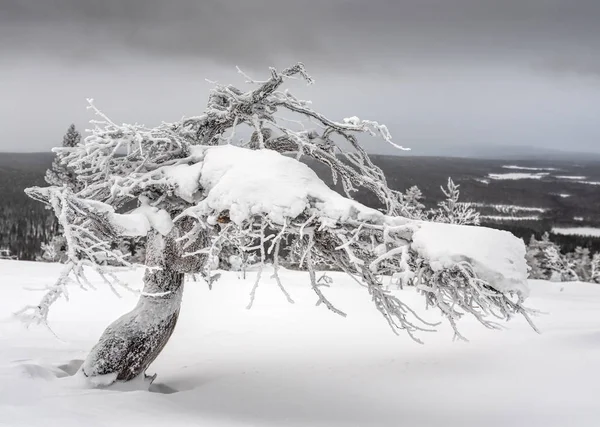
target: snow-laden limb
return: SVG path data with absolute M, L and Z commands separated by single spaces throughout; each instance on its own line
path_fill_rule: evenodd
M 413 234 L 411 248 L 423 259 L 428 260 L 432 271 L 441 271 L 445 269 L 452 269 L 455 265 L 468 261 L 479 278 L 493 284 L 494 288 L 502 292 L 517 292 L 524 297 L 528 296 L 527 277 L 527 265 L 525 259 L 525 246 L 522 241 L 507 231 L 481 227 L 425 222 L 421 222 Z
M 456 320 L 465 313 L 471 314 L 487 327 L 495 326 L 487 317 L 506 319 L 517 313 L 527 316 L 529 311 L 521 305 L 528 292 L 524 245 L 521 240 L 506 232 L 487 228 L 425 222 L 387 215 L 342 196 L 327 187 L 308 166 L 270 150 L 253 150 L 227 145 L 208 148 L 203 157 L 198 189 L 203 192 L 201 201 L 183 212 L 178 218 L 188 216 L 220 228 L 218 239 L 238 240 L 244 236 L 259 240 L 257 247 L 262 251 L 268 242 L 279 242 L 283 237 L 294 239 L 304 252 L 302 262 L 308 266 L 310 282 L 320 303 L 338 314 L 345 314 L 330 302 L 316 284 L 314 256 L 326 259 L 358 278 L 367 287 L 376 306 L 394 330 L 404 329 L 414 338 L 417 330 L 430 330 L 433 325 L 428 324 L 398 298 L 384 288 L 381 276 L 402 273 L 413 281 L 424 294 L 429 305 L 439 308 L 456 330 Z M 260 274 L 252 292 L 253 301 Z

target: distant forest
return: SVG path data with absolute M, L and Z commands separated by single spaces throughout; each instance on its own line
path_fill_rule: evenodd
M 536 221 L 482 221 L 482 225 L 508 230 L 527 241 L 534 234 L 538 239 L 555 225 L 600 227 L 600 186 L 553 179 L 492 180 L 488 183 L 480 181 L 490 173 L 506 173 L 511 171 L 501 167 L 508 162 L 499 160 L 429 157 L 405 157 L 372 155 L 373 161 L 381 167 L 387 176 L 390 187 L 404 191 L 415 184 L 420 188 L 425 198 L 423 202 L 429 207 L 434 207 L 444 196 L 439 188 L 451 177 L 461 188 L 461 201 L 547 208 Z M 53 153 L 0 153 L 0 249 L 7 248 L 21 260 L 35 260 L 41 253 L 41 244 L 49 241 L 58 231 L 57 223 L 52 212 L 39 203 L 28 198 L 23 191 L 28 186 L 45 185 L 44 176 L 53 159 Z M 600 163 L 547 162 L 528 161 L 517 163 L 532 167 L 552 167 L 560 169 L 560 174 L 584 176 L 593 181 L 600 181 Z M 564 252 L 572 252 L 576 246 L 588 247 L 592 252 L 600 252 L 600 239 L 581 236 L 551 235 L 551 240 L 557 243 Z M 378 203 L 368 192 L 357 192 L 356 199 L 370 206 L 377 207 Z M 314 164 L 309 164 L 328 184 L 332 182 L 324 167 Z M 582 221 L 574 222 L 574 217 L 581 217 Z M 562 197 L 558 195 L 567 193 L 570 197 Z
M 42 186 L 47 185 L 44 180 L 44 174 L 52 162 L 53 154 L 49 153 L 36 153 L 32 154 L 14 153 L 0 153 L 0 249 L 7 248 L 19 259 L 26 260 L 34 260 L 40 253 L 41 244 L 46 242 L 57 233 L 58 227 L 52 211 L 46 209 L 44 205 L 29 198 L 24 192 L 25 187 L 38 185 Z

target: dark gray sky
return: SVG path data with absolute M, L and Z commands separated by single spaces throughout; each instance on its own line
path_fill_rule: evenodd
M 138 122 L 151 125 L 202 112 L 210 85 L 203 78 L 244 85 L 234 66 L 238 65 L 259 80 L 271 64 L 280 68 L 302 60 L 318 83 L 310 88 L 294 85 L 301 96 L 312 100 L 314 106 L 336 119 L 354 115 L 387 123 L 396 141 L 419 151 L 451 153 L 454 146 L 517 145 L 600 152 L 600 0 L 132 0 L 0 0 L 0 151 L 42 151 L 59 144 L 64 132 L 71 122 L 84 129 L 90 117 L 84 98 L 93 96 L 97 105 L 116 122 Z

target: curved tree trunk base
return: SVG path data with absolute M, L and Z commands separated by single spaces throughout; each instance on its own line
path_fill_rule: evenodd
M 204 261 L 205 255 L 200 255 L 193 257 L 182 257 L 183 250 L 176 243 L 177 237 L 191 229 L 194 225 L 192 220 L 183 220 L 165 237 L 154 231 L 148 236 L 146 251 L 146 266 L 159 268 L 148 268 L 144 276 L 144 292 L 135 308 L 112 323 L 103 333 L 83 364 L 81 370 L 94 386 L 107 386 L 117 381 L 126 382 L 142 376 L 166 345 L 177 323 L 183 291 L 184 274 L 198 270 Z M 208 243 L 207 236 L 202 236 L 187 250 L 196 251 Z
M 98 386 L 107 386 L 117 381 L 129 381 L 143 374 L 148 367 L 156 358 L 168 341 L 176 325 L 179 313 L 183 288 L 183 274 L 166 268 L 156 271 L 147 270 L 144 279 L 144 293 L 158 293 L 169 292 L 163 296 L 143 295 L 134 309 L 113 322 L 104 332 L 84 362 L 81 369 L 84 375 L 89 378 L 92 384 Z

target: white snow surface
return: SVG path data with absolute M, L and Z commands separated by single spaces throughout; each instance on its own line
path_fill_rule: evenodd
M 149 220 L 143 213 L 132 213 L 120 214 L 114 213 L 109 216 L 111 224 L 118 230 L 121 235 L 131 237 L 147 235 L 152 228 Z
M 122 235 L 127 236 L 145 236 L 153 228 L 163 235 L 167 235 L 171 230 L 173 226 L 172 220 L 168 212 L 162 209 L 156 207 L 150 206 L 145 198 L 141 198 L 142 205 L 130 212 L 125 214 L 114 213 L 114 210 L 108 205 L 104 205 L 108 211 L 111 211 L 109 218 L 112 224 L 117 227 Z
M 294 159 L 282 155 L 272 150 L 251 150 L 229 145 L 207 148 L 203 163 L 199 185 L 206 192 L 204 200 L 200 201 L 195 209 L 199 213 L 207 215 L 216 215 L 228 209 L 230 219 L 238 225 L 254 215 L 265 214 L 275 223 L 282 224 L 288 219 L 296 217 L 309 207 L 311 198 L 317 200 L 315 213 L 332 221 L 352 219 L 356 220 L 382 222 L 383 214 L 375 210 L 343 197 L 331 189 L 306 165 Z
M 531 167 L 512 165 L 505 165 L 501 168 L 516 170 L 538 171 L 554 171 L 558 170 L 558 169 L 550 167 L 543 168 L 537 167 Z
M 495 180 L 509 180 L 532 179 L 540 179 L 550 174 L 545 172 L 543 173 L 499 173 L 501 174 L 496 173 L 492 173 L 488 174 L 488 177 Z
M 168 180 L 177 186 L 176 194 L 184 200 L 191 202 L 198 200 L 198 185 L 203 164 L 199 162 L 191 165 L 185 164 L 173 166 L 168 166 L 163 168 L 163 173 L 167 176 Z
M 553 227 L 551 232 L 555 234 L 568 235 L 578 235 L 585 236 L 600 237 L 600 228 L 588 227 Z
M 578 176 L 562 175 L 558 175 L 554 177 L 558 179 L 577 180 L 584 180 L 588 177 L 584 176 Z
M 537 207 L 520 206 L 516 205 L 500 204 L 490 204 L 478 202 L 459 202 L 460 204 L 483 208 L 491 208 L 497 211 L 505 213 L 517 212 L 521 211 L 526 212 L 538 212 L 542 213 L 547 211 L 547 208 Z
M 89 279 L 98 284 L 98 291 L 88 292 L 73 288 L 70 302 L 60 300 L 50 314 L 50 324 L 59 340 L 44 327 L 25 328 L 10 316 L 24 305 L 36 302 L 40 294 L 27 289 L 42 287 L 59 274 L 61 265 L 0 260 L 2 291 L 0 302 L 0 426 L 21 427 L 203 426 L 218 427 L 248 426 L 299 427 L 364 426 L 401 427 L 597 427 L 600 423 L 600 369 L 600 286 L 595 284 L 530 281 L 531 295 L 529 305 L 547 313 L 534 319 L 543 334 L 537 336 L 520 316 L 507 323 L 507 330 L 490 331 L 468 317 L 458 323 L 470 343 L 452 341 L 452 329 L 444 323 L 438 334 L 421 334 L 426 344 L 418 346 L 406 335 L 394 336 L 371 303 L 368 292 L 341 273 L 331 273 L 335 283 L 323 291 L 350 315 L 346 318 L 339 317 L 316 305 L 306 273 L 281 270 L 282 279 L 296 303 L 288 304 L 272 278 L 259 286 L 253 309 L 245 310 L 256 272 L 250 272 L 245 280 L 226 271 L 210 292 L 204 283 L 186 282 L 180 319 L 169 343 L 148 372 L 159 374 L 149 391 L 134 391 L 141 384 L 131 384 L 132 392 L 83 388 L 75 372 L 106 326 L 135 305 L 136 296 L 126 293 L 118 300 L 92 272 Z M 437 312 L 423 310 L 423 299 L 411 288 L 397 294 L 429 321 L 440 320 Z M 133 284 L 141 284 L 142 270 L 121 276 Z
M 495 215 L 480 215 L 481 220 L 482 219 L 486 219 L 498 221 L 536 221 L 540 219 L 541 217 L 536 215 L 522 216 Z

